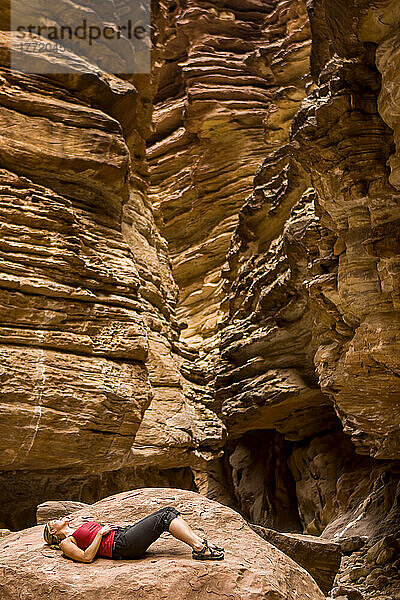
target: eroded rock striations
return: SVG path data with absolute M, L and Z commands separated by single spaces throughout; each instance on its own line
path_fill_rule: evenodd
M 316 350 L 314 360 L 321 387 L 332 399 L 345 431 L 352 439 L 359 453 L 381 458 L 397 458 L 399 454 L 399 426 L 393 415 L 399 412 L 398 345 L 398 285 L 396 273 L 399 257 L 398 239 L 396 232 L 399 216 L 399 198 L 395 183 L 393 155 L 393 142 L 396 138 L 385 122 L 384 93 L 376 63 L 380 68 L 385 80 L 385 64 L 381 49 L 370 43 L 366 24 L 368 3 L 357 7 L 351 4 L 339 8 L 333 3 L 326 2 L 316 8 L 311 18 L 316 28 L 328 25 L 330 48 L 315 44 L 312 64 L 317 85 L 297 115 L 292 126 L 296 158 L 310 174 L 317 194 L 321 225 L 326 228 L 332 239 L 326 238 L 326 251 L 332 262 L 320 276 L 310 278 L 308 285 L 311 301 L 320 323 L 329 321 L 329 333 L 326 326 L 315 327 Z M 341 28 L 340 38 L 334 35 Z
M 369 546 L 392 527 L 399 536 L 398 491 L 399 472 L 398 317 L 398 196 L 396 180 L 396 73 L 398 11 L 393 3 L 340 3 L 327 1 L 308 3 L 312 39 L 311 72 L 314 81 L 292 122 L 287 144 L 268 156 L 255 176 L 253 193 L 239 212 L 239 224 L 231 242 L 225 274 L 228 297 L 226 319 L 220 325 L 220 354 L 217 360 L 216 392 L 229 437 L 237 438 L 250 430 L 276 430 L 294 443 L 287 463 L 295 481 L 298 513 L 305 531 L 338 541 L 355 534 L 367 535 Z M 249 516 L 254 508 L 245 504 L 251 494 L 269 498 L 259 479 L 235 488 L 239 504 Z M 366 573 L 357 569 L 343 579 L 364 585 Z M 241 459 L 240 480 L 246 477 L 253 458 Z M 386 592 L 395 593 L 400 581 L 391 579 Z M 373 593 L 372 577 L 362 591 Z M 248 446 L 247 454 L 256 457 L 257 451 Z
M 125 490 L 147 479 L 143 470 L 150 465 L 149 480 L 164 480 L 155 471 L 160 464 L 152 456 L 162 453 L 163 468 L 186 467 L 190 461 L 188 450 L 203 444 L 206 436 L 210 445 L 221 445 L 223 425 L 210 410 L 208 421 L 184 393 L 178 358 L 179 327 L 174 312 L 178 290 L 171 273 L 166 242 L 157 230 L 147 192 L 145 142 L 150 133 L 153 95 L 158 72 L 119 78 L 84 64 L 86 73 L 30 75 L 10 70 L 8 49 L 15 41 L 15 33 L 9 32 L 4 2 L 1 42 L 1 106 L 0 180 L 1 264 L 0 287 L 1 417 L 2 520 L 9 519 L 14 529 L 31 520 L 35 504 L 50 497 L 81 498 L 79 481 L 98 475 L 98 496 L 87 494 L 90 502 L 105 494 L 103 473 L 125 469 Z M 15 507 L 15 489 L 32 489 L 31 506 Z M 164 23 L 163 6 L 152 13 L 162 39 Z M 151 417 L 161 409 L 162 421 Z M 51 60 L 43 52 L 40 61 Z M 59 61 L 71 59 L 60 54 Z M 157 64 L 156 46 L 152 55 Z

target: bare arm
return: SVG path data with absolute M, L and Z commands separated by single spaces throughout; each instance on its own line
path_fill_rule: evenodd
M 101 543 L 102 537 L 112 531 L 112 527 L 109 525 L 104 525 L 95 536 L 91 544 L 84 551 L 78 547 L 76 543 L 70 538 L 63 540 L 60 544 L 61 549 L 66 556 L 78 561 L 88 563 L 92 562 L 95 557 Z

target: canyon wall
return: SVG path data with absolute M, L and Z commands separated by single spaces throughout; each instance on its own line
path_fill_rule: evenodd
M 157 43 L 161 46 L 166 19 L 162 8 L 152 7 L 160 41 L 155 44 L 152 55 L 154 66 L 152 74 L 117 77 L 98 70 L 88 62 L 83 73 L 30 75 L 9 69 L 9 47 L 16 42 L 14 33 L 10 31 L 6 2 L 1 5 L 1 125 L 3 134 L 0 144 L 1 277 L 0 296 L 1 412 L 0 427 L 2 499 L 0 519 L 15 528 L 33 520 L 36 501 L 54 495 L 80 496 L 85 477 L 98 475 L 98 494 L 89 494 L 92 501 L 107 494 L 104 474 L 124 469 L 127 490 L 139 482 L 150 484 L 157 478 L 154 456 L 161 454 L 164 467 L 184 469 L 192 459 L 189 450 L 204 444 L 206 436 L 211 447 L 221 445 L 223 424 L 210 410 L 198 408 L 184 392 L 183 378 L 179 369 L 179 325 L 174 313 L 179 290 L 172 276 L 167 243 L 157 229 L 147 191 L 146 139 L 151 133 L 152 103 L 159 75 Z M 70 55 L 60 55 L 58 61 L 72 61 Z M 152 467 L 147 478 L 142 476 L 148 466 Z M 42 52 L 40 61 L 52 60 Z M 168 476 L 159 475 L 159 481 L 169 481 Z
M 156 133 L 148 140 L 152 199 L 160 215 L 160 229 L 170 244 L 173 272 L 181 291 L 176 311 L 188 324 L 181 336 L 198 352 L 197 360 L 183 363 L 183 371 L 201 398 L 221 416 L 227 430 L 224 458 L 208 463 L 206 472 L 195 472 L 195 482 L 202 493 L 237 507 L 252 522 L 286 531 L 301 531 L 341 541 L 353 535 L 366 536 L 370 543 L 388 532 L 398 535 L 399 454 L 398 211 L 396 133 L 398 107 L 395 77 L 397 61 L 399 12 L 394 2 L 325 2 L 224 3 L 224 9 L 203 11 L 182 3 L 171 28 L 171 48 L 167 47 L 168 68 L 154 104 Z M 262 74 L 265 83 L 263 157 L 254 172 L 249 192 L 238 151 L 246 153 L 249 165 L 257 157 L 248 146 L 247 133 L 256 139 L 251 127 L 245 129 L 240 147 L 237 142 L 237 88 L 246 93 L 249 110 L 256 120 L 258 111 L 254 104 L 254 80 L 243 80 L 249 74 Z M 237 30 L 255 15 L 257 26 L 269 43 L 250 48 L 240 43 L 241 73 L 234 72 L 231 60 L 237 59 Z M 373 568 L 353 574 L 350 558 L 339 582 L 374 580 Z M 226 176 L 221 186 L 220 175 L 232 159 L 238 160 L 234 178 L 242 178 L 245 201 L 231 185 L 238 180 Z M 194 29 L 186 26 L 191 14 L 199 15 Z M 231 19 L 229 44 L 223 32 Z

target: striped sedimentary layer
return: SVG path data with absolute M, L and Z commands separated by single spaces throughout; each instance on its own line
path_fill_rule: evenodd
M 226 296 L 221 275 L 232 235 L 237 225 L 239 210 L 252 190 L 254 176 L 266 153 L 285 139 L 290 121 L 304 95 L 304 75 L 308 69 L 309 31 L 305 10 L 301 2 L 253 1 L 239 3 L 226 1 L 219 8 L 211 3 L 181 3 L 172 11 L 161 56 L 164 60 L 154 106 L 153 133 L 148 142 L 148 156 L 151 181 L 150 197 L 157 212 L 161 231 L 168 241 L 174 276 L 181 290 L 176 314 L 188 325 L 182 332 L 183 338 L 205 355 L 215 347 L 217 327 L 225 310 L 220 306 Z
M 8 472 L 3 480 L 9 482 L 16 471 L 29 480 L 28 472 L 62 469 L 71 477 L 133 467 L 164 462 L 165 467 L 184 466 L 190 462 L 190 450 L 204 444 L 205 429 L 216 446 L 221 444 L 223 426 L 213 413 L 203 420 L 203 412 L 185 396 L 179 365 L 179 326 L 174 314 L 178 290 L 171 273 L 166 242 L 157 229 L 147 194 L 145 140 L 149 135 L 157 69 L 153 73 L 120 78 L 98 70 L 87 59 L 83 73 L 77 68 L 66 74 L 29 75 L 10 70 L 8 50 L 16 36 L 8 30 L 4 5 L 1 59 L 0 121 L 3 134 L 0 144 L 0 228 L 0 279 L 1 429 L 2 469 Z M 161 10 L 153 10 L 159 36 L 163 35 L 164 17 Z M 57 58 L 70 66 L 74 62 L 68 53 Z M 50 59 L 44 52 L 40 58 L 41 64 Z M 156 48 L 152 60 L 158 61 Z
M 328 1 L 308 6 L 313 37 L 311 68 L 314 82 L 293 121 L 287 145 L 268 155 L 254 180 L 254 191 L 239 212 L 239 224 L 232 238 L 226 270 L 227 317 L 220 327 L 220 353 L 216 363 L 216 396 L 229 432 L 236 436 L 249 429 L 275 428 L 289 439 L 300 440 L 335 426 L 336 416 L 360 453 L 386 459 L 397 458 L 399 453 L 398 405 L 398 249 L 397 133 L 395 68 L 397 57 L 397 36 L 379 21 L 395 22 L 399 15 L 392 4 L 386 3 L 385 18 L 366 1 L 362 7 L 351 4 L 340 9 Z

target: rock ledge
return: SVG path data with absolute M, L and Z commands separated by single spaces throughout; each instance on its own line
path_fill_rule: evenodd
M 288 557 L 254 533 L 241 516 L 228 508 L 192 492 L 166 488 L 146 488 L 112 496 L 74 513 L 74 526 L 87 518 L 123 524 L 133 522 L 164 506 L 173 505 L 181 511 L 184 517 L 198 531 L 226 547 L 226 559 L 220 562 L 194 562 L 189 548 L 166 533 L 151 548 L 144 559 L 133 561 L 116 561 L 99 558 L 89 565 L 68 560 L 60 553 L 44 545 L 41 537 L 42 527 L 38 526 L 11 534 L 0 543 L 0 597 L 4 600 L 23 598 L 62 600 L 96 600 L 100 597 L 122 600 L 148 599 L 201 600 L 217 600 L 221 598 L 255 600 L 323 600 L 324 596 L 309 574 Z

